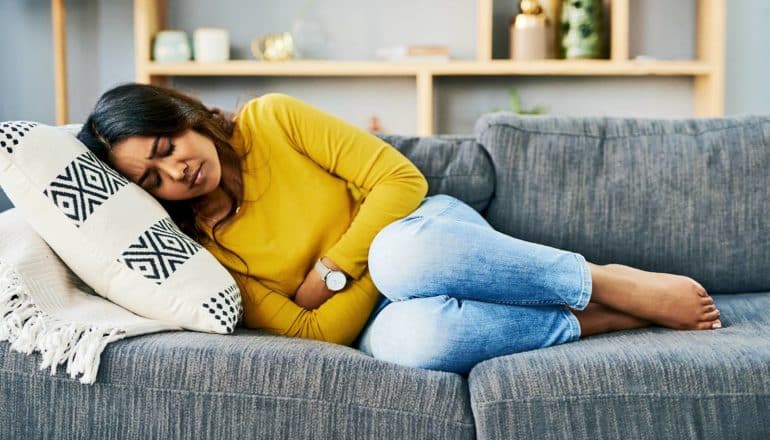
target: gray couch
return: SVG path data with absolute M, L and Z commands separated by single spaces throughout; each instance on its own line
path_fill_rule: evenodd
M 649 270 L 687 274 L 698 280 L 712 293 L 721 312 L 722 329 L 714 331 L 677 331 L 655 327 L 597 335 L 568 344 L 495 358 L 479 363 L 466 375 L 403 367 L 374 359 L 352 347 L 279 336 L 241 328 L 228 336 L 190 332 L 166 332 L 126 339 L 110 344 L 104 351 L 96 385 L 82 385 L 61 370 L 55 378 L 38 369 L 40 354 L 27 356 L 8 349 L 9 343 L 0 343 L 0 439 L 41 438 L 266 438 L 361 439 L 365 438 L 624 439 L 770 439 L 770 117 L 746 116 L 712 119 L 665 120 L 605 118 L 522 117 L 498 112 L 479 119 L 474 135 L 421 138 L 383 136 L 414 161 L 430 181 L 430 194 L 448 193 L 466 201 L 483 214 L 496 229 L 519 238 L 579 252 L 594 263 L 620 262 Z

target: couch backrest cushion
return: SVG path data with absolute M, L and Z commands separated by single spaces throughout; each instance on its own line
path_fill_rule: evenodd
M 770 117 L 746 115 L 725 118 L 672 120 L 619 118 L 518 116 L 508 113 L 493 113 L 478 119 L 475 130 L 478 140 L 489 151 L 496 173 L 495 195 L 488 208 L 487 218 L 496 229 L 518 238 L 580 253 L 595 264 L 622 263 L 648 270 L 676 273 L 693 277 L 712 293 L 770 291 L 770 251 Z
M 428 195 L 439 194 L 449 194 L 467 203 L 478 211 L 486 209 L 494 189 L 494 171 L 490 158 L 481 145 L 478 144 L 473 136 L 460 136 L 450 135 L 426 137 L 412 137 L 397 135 L 386 135 L 380 134 L 379 137 L 397 149 L 414 163 L 428 180 L 429 186 Z

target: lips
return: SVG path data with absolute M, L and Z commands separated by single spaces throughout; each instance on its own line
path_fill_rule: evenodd
M 202 162 L 198 169 L 193 175 L 192 179 L 191 180 L 190 187 L 197 185 L 202 181 L 203 174 L 202 172 L 203 164 Z

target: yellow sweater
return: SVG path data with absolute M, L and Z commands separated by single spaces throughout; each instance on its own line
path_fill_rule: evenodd
M 378 294 L 367 269 L 368 250 L 374 237 L 383 227 L 413 211 L 427 194 L 428 183 L 414 164 L 392 146 L 363 130 L 287 95 L 272 93 L 250 100 L 236 117 L 236 128 L 231 141 L 238 154 L 250 150 L 241 163 L 244 186 L 244 203 L 233 221 L 218 230 L 217 239 L 245 260 L 250 268 L 248 277 L 241 261 L 211 243 L 205 246 L 232 274 L 241 289 L 245 326 L 267 330 L 272 333 L 350 345 L 362 330 L 375 305 Z M 327 256 L 352 277 L 346 288 L 312 311 L 299 306 L 290 299 L 319 258 Z M 199 223 L 210 237 L 212 228 Z

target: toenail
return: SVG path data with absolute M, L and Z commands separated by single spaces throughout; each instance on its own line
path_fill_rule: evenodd
M 712 324 L 712 328 L 716 329 L 717 328 L 721 328 L 722 326 L 720 321 L 717 321 Z

